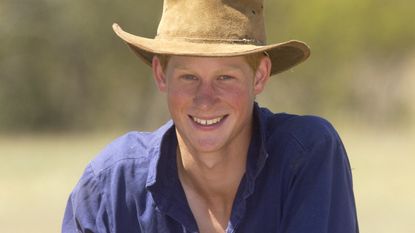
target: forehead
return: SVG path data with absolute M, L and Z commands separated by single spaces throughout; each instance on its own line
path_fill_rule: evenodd
M 249 68 L 245 58 L 243 56 L 227 57 L 208 57 L 186 56 L 172 56 L 169 58 L 168 67 L 178 69 L 203 68 L 211 68 L 215 67 L 219 68 L 238 69 L 245 70 L 243 69 Z

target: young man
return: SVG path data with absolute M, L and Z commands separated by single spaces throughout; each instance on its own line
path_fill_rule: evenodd
M 346 153 L 338 135 L 328 122 L 318 117 L 275 114 L 255 104 L 255 97 L 262 92 L 270 75 L 281 72 L 305 60 L 309 55 L 309 48 L 303 42 L 293 41 L 265 46 L 265 33 L 263 21 L 263 6 L 261 0 L 236 0 L 232 1 L 210 0 L 201 1 L 165 0 L 163 14 L 156 39 L 148 39 L 126 33 L 118 25 L 114 25 L 115 32 L 145 61 L 152 65 L 154 79 L 160 91 L 166 93 L 167 101 L 172 120 L 153 133 L 133 132 L 121 137 L 112 143 L 96 158 L 89 164 L 69 199 L 61 232 L 123 232 L 127 233 L 142 232 L 197 232 L 210 233 L 221 232 L 330 233 L 354 233 L 358 231 L 350 168 Z

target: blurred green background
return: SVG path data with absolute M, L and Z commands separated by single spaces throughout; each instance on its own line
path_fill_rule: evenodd
M 0 224 L 3 232 L 59 232 L 66 200 L 87 162 L 115 137 L 129 130 L 153 130 L 169 118 L 162 94 L 158 93 L 152 80 L 150 70 L 112 33 L 111 24 L 117 21 L 127 32 L 148 37 L 154 37 L 161 14 L 162 1 L 126 0 L 122 1 L 92 0 L 87 1 L 67 0 L 1 0 L 0 5 Z M 305 63 L 271 79 L 264 93 L 257 98 L 259 102 L 277 112 L 320 115 L 330 120 L 337 128 L 345 143 L 352 165 L 361 232 L 397 232 L 404 233 L 415 232 L 415 203 L 414 172 L 415 158 L 415 29 L 413 22 L 415 2 L 407 0 L 386 1 L 380 0 L 314 0 L 310 1 L 290 0 L 269 0 L 265 2 L 268 43 L 297 39 L 307 42 L 312 50 L 311 58 Z

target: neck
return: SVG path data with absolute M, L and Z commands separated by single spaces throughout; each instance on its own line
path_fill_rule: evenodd
M 207 153 L 202 153 L 196 150 L 192 147 L 188 147 L 180 136 L 180 133 L 176 132 L 178 141 L 177 154 L 177 165 L 179 178 L 184 190 L 190 208 L 196 220 L 198 226 L 201 232 L 225 232 L 229 221 L 234 200 L 241 180 L 245 172 L 249 146 L 251 138 L 251 134 L 252 125 L 246 129 L 245 134 L 240 134 L 238 138 L 224 148 L 219 150 Z
M 179 173 L 179 177 L 182 185 L 189 189 L 191 189 L 207 202 L 210 203 L 217 202 L 232 204 L 241 180 L 246 168 L 246 163 L 250 141 L 250 135 L 245 140 L 231 150 L 207 153 L 192 153 L 178 136 L 177 165 Z

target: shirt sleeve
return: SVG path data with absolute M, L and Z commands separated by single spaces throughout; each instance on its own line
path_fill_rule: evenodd
M 110 232 L 110 228 L 108 220 L 108 214 L 105 206 L 106 200 L 99 183 L 96 178 L 90 166 L 88 166 L 77 185 L 71 194 L 67 203 L 62 226 L 62 233 L 103 233 Z
M 326 132 L 311 139 L 309 145 L 302 144 L 303 148 L 293 163 L 290 179 L 287 198 L 284 203 L 284 214 L 282 222 L 282 233 L 358 233 L 358 227 L 356 213 L 355 202 L 353 192 L 351 171 L 346 152 L 340 139 L 334 129 L 330 128 L 328 133 Z

